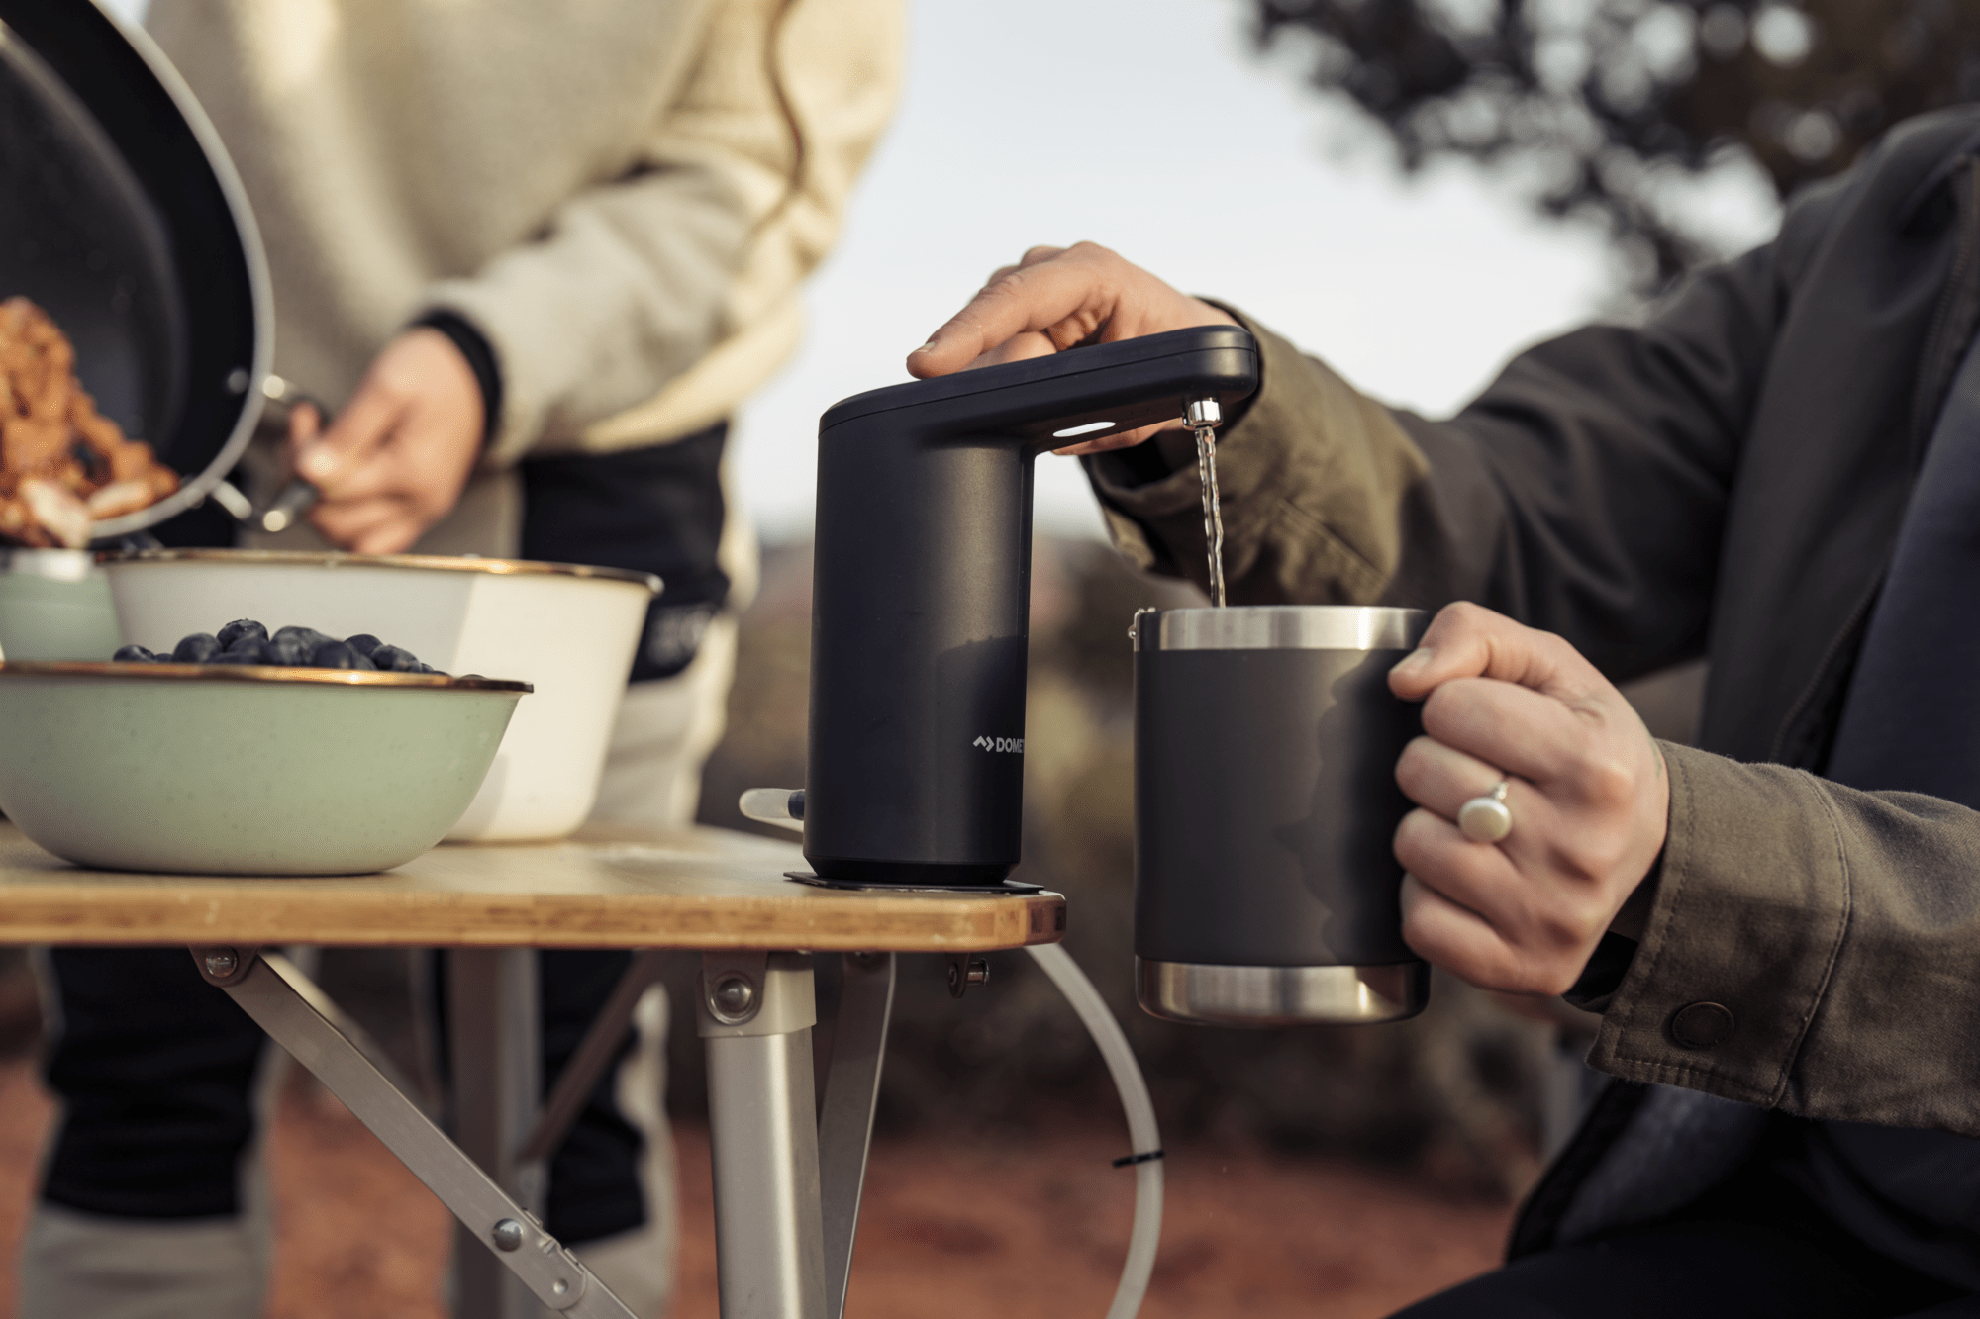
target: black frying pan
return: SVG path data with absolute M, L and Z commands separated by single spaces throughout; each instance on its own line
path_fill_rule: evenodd
M 0 298 L 21 293 L 43 306 L 76 346 L 76 373 L 105 416 L 148 443 L 185 482 L 176 494 L 139 513 L 96 524 L 101 539 L 135 533 L 200 504 L 238 460 L 260 413 L 272 322 L 264 257 L 241 188 L 217 136 L 177 74 L 142 31 L 124 27 L 89 0 L 0 0 Z

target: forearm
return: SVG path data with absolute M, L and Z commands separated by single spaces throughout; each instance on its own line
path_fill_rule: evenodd
M 503 409 L 490 426 L 489 460 L 499 466 L 514 462 L 545 437 L 574 437 L 587 425 L 636 404 L 699 359 L 719 337 L 718 304 L 738 261 L 744 225 L 737 200 L 715 178 L 687 172 L 613 187 L 607 195 L 589 195 L 565 208 L 550 235 L 498 258 L 473 278 L 442 282 L 429 291 L 426 309 L 458 315 L 480 333 L 493 349 L 503 386 Z
M 690 367 L 632 409 L 585 426 L 570 447 L 606 451 L 690 433 L 731 415 L 739 403 L 772 375 L 799 343 L 803 326 L 802 285 L 837 243 L 854 183 L 891 117 L 901 83 L 905 35 L 901 0 L 795 0 L 783 9 L 773 44 L 780 124 L 797 150 L 776 192 L 758 191 L 734 275 L 717 312 L 717 341 Z
M 1260 387 L 1235 421 L 1218 433 L 1218 473 L 1226 531 L 1225 568 L 1233 604 L 1373 604 L 1390 583 L 1401 559 L 1402 511 L 1406 492 L 1428 475 L 1425 457 L 1387 409 L 1360 394 L 1323 364 L 1229 308 L 1256 337 L 1261 350 Z M 1206 584 L 1207 564 L 1194 444 L 1187 431 L 1170 431 L 1139 447 L 1089 456 L 1083 460 L 1118 547 L 1142 568 Z
M 1461 599 L 1479 603 L 1565 637 L 1610 675 L 1627 678 L 1687 658 L 1702 646 L 1717 564 L 1718 544 L 1747 396 L 1764 367 L 1768 327 L 1753 304 L 1765 301 L 1773 259 L 1765 250 L 1701 279 L 1658 323 L 1640 330 L 1593 329 L 1562 337 L 1521 354 L 1481 398 L 1448 423 L 1391 411 L 1360 394 L 1327 367 L 1254 324 L 1262 349 L 1261 391 L 1219 443 L 1232 600 L 1246 603 L 1391 604 L 1430 609 Z M 1204 551 L 1193 456 L 1181 437 L 1089 461 L 1089 471 L 1122 548 L 1145 567 L 1202 580 Z
M 487 461 L 498 466 L 540 449 L 610 449 L 667 438 L 728 414 L 776 365 L 797 339 L 797 289 L 834 240 L 852 178 L 886 121 L 898 83 L 900 25 L 897 0 L 741 0 L 708 7 L 694 77 L 632 148 L 633 165 L 619 176 L 575 192 L 548 220 L 541 235 L 496 257 L 474 275 L 433 285 L 424 305 L 460 315 L 489 341 L 500 367 L 504 406 L 491 435 Z

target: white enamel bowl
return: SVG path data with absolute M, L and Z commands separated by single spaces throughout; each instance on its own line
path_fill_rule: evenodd
M 536 693 L 517 710 L 483 786 L 446 837 L 458 841 L 511 841 L 562 837 L 584 821 L 596 796 L 610 736 L 657 578 L 625 571 L 509 560 L 245 550 L 153 550 L 108 557 L 103 562 L 125 641 L 167 653 L 184 634 L 215 631 L 234 618 L 255 618 L 270 628 L 301 624 L 335 636 L 371 633 L 451 675 L 477 674 L 532 683 Z
M 87 551 L 55 549 L 0 549 L 0 659 L 31 660 L 108 660 L 119 644 L 119 629 L 106 580 Z
M 186 874 L 296 876 L 370 873 L 408 862 L 440 841 L 484 780 L 526 684 L 408 674 L 269 667 L 8 661 L 0 666 L 0 810 L 34 842 L 69 861 L 93 868 Z

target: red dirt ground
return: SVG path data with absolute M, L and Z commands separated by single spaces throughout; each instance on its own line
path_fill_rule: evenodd
M 1132 1210 L 1132 1175 L 1109 1166 L 1123 1139 L 1118 1125 L 1096 1120 L 1089 1128 L 966 1143 L 933 1135 L 883 1140 L 874 1147 L 847 1310 L 859 1319 L 904 1319 L 938 1313 L 946 1319 L 1103 1315 L 1118 1275 Z M 1198 1316 L 1373 1318 L 1496 1263 L 1510 1207 L 1452 1202 L 1423 1187 L 1338 1165 L 1205 1145 L 1169 1151 L 1163 1248 L 1143 1314 L 1152 1319 Z M 449 1226 L 441 1206 L 331 1096 L 305 1081 L 286 1092 L 272 1151 L 283 1225 L 269 1319 L 336 1319 L 358 1313 L 385 1319 L 444 1319 L 438 1296 Z M 0 1064 L 0 1261 L 10 1261 L 22 1226 L 50 1105 L 27 1065 Z M 714 1319 L 717 1311 L 707 1134 L 703 1127 L 677 1128 L 683 1201 L 682 1286 L 677 1319 Z M 0 1319 L 13 1317 L 11 1268 L 0 1268 Z

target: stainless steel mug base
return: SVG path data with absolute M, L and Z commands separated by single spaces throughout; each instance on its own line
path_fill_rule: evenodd
M 1157 1017 L 1190 1023 L 1248 1027 L 1389 1022 L 1415 1016 L 1428 1004 L 1431 968 L 1422 962 L 1366 966 L 1235 966 L 1163 962 L 1137 958 L 1137 990 L 1141 1008 Z

